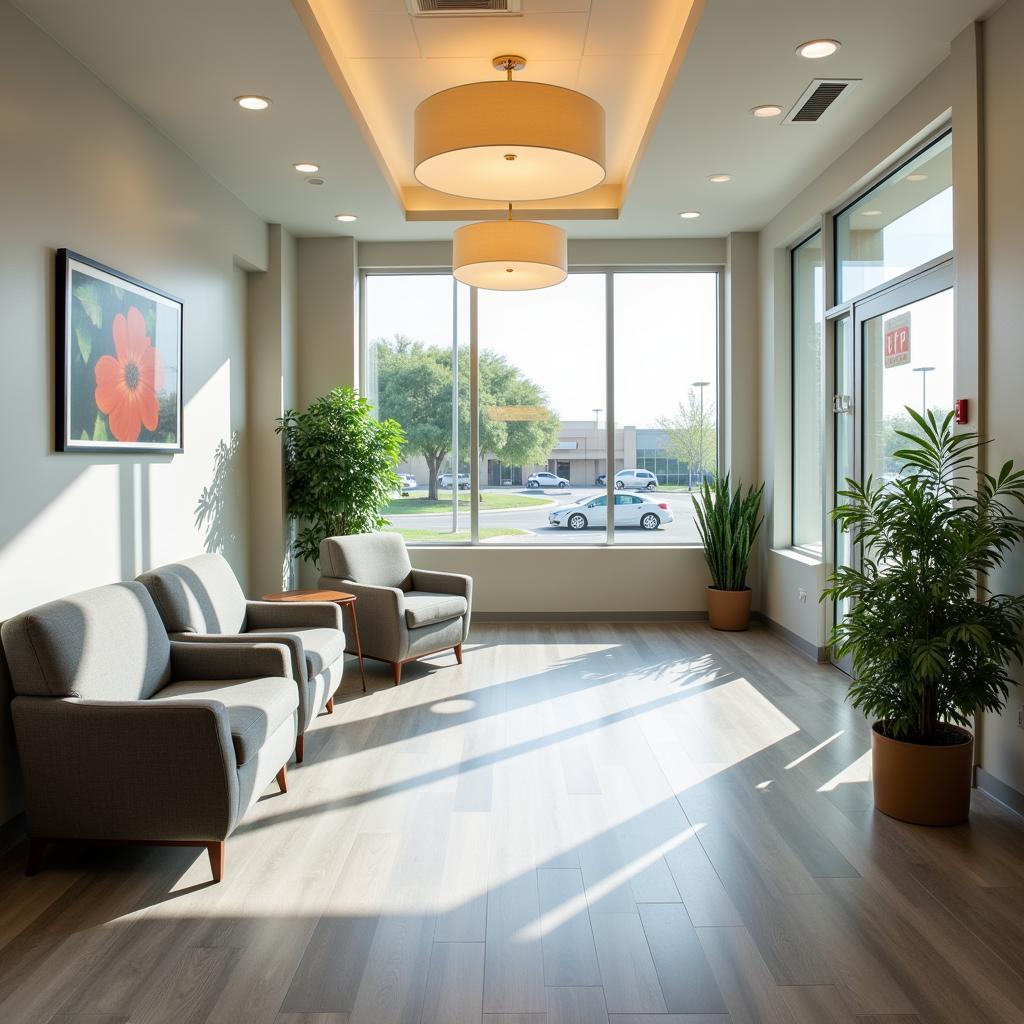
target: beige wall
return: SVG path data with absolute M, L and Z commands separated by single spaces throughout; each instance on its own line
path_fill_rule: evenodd
M 983 291 L 982 323 L 987 329 L 987 341 L 982 348 L 982 418 L 992 442 L 987 452 L 988 468 L 994 472 L 1007 458 L 1024 467 L 1024 403 L 1020 400 L 1024 375 L 1024 267 L 1024 136 L 1021 131 L 1021 103 L 1024 93 L 1024 0 L 1009 0 L 984 26 L 983 85 L 984 107 L 984 272 L 988 282 Z M 1018 686 L 1011 694 L 1008 709 L 999 717 L 987 716 L 982 723 L 979 754 L 981 767 L 996 779 L 1024 795 L 1024 732 L 1017 724 L 1018 709 L 1024 704 L 1024 687 Z M 989 582 L 992 590 L 1017 594 L 1024 592 L 1024 550 L 1018 549 Z M 1016 678 L 1024 683 L 1024 673 L 1015 669 Z
M 245 448 L 245 267 L 264 265 L 267 235 L 263 223 L 6 2 L 0 2 L 0 309 L 0 420 L 4 442 L 0 448 L 0 619 L 33 605 L 77 590 L 133 576 L 146 567 L 203 549 L 211 530 L 196 523 L 196 507 L 203 488 L 219 483 L 220 512 L 212 538 L 246 579 L 248 536 Z M 180 296 L 184 301 L 184 455 L 151 457 L 53 453 L 53 250 L 64 245 Z M 0 823 L 17 811 L 5 702 L 0 702 Z M 235 453 L 218 461 L 218 444 Z

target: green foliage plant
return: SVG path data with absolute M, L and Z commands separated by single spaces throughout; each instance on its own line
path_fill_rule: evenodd
M 277 433 L 282 435 L 285 459 L 288 514 L 299 523 L 294 543 L 295 555 L 318 566 L 320 541 L 326 537 L 378 531 L 389 523 L 380 513 L 401 484 L 394 471 L 405 439 L 401 428 L 394 420 L 377 420 L 369 403 L 351 388 L 337 388 L 313 402 L 305 412 L 289 410 L 278 420 Z
M 751 551 L 764 517 L 759 516 L 764 484 L 756 488 L 749 486 L 745 494 L 739 484 L 733 491 L 729 474 L 718 475 L 713 482 L 703 481 L 694 501 L 695 515 L 714 589 L 729 591 L 741 591 L 747 589 L 746 581 Z
M 1024 473 L 1007 461 L 995 475 L 975 471 L 976 453 L 982 444 L 975 433 L 953 433 L 952 412 L 940 421 L 929 411 L 926 417 L 908 408 L 916 429 L 898 431 L 906 445 L 893 454 L 906 467 L 894 481 L 848 481 L 832 517 L 862 551 L 860 567 L 840 566 L 832 575 L 822 597 L 845 603 L 849 611 L 833 629 L 830 642 L 837 657 L 852 656 L 851 704 L 880 722 L 877 728 L 888 737 L 929 744 L 957 742 L 961 737 L 945 723 L 967 726 L 979 712 L 999 712 L 1009 694 L 1009 667 L 1021 657 L 1024 598 L 991 593 L 979 582 L 999 566 L 1024 535 L 1024 523 L 1017 511 L 1024 496 Z

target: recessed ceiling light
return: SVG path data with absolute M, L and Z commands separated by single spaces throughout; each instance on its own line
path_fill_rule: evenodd
M 782 113 L 782 108 L 776 104 L 766 104 L 757 106 L 751 109 L 751 114 L 757 118 L 770 118 L 778 116 Z
M 866 217 L 872 217 L 881 215 L 882 211 L 875 209 L 867 210 L 861 211 L 861 214 Z
M 318 164 L 307 162 L 302 162 L 292 165 L 297 172 L 309 174 L 316 173 L 320 169 Z
M 714 183 L 723 183 L 731 181 L 731 174 L 717 173 L 708 176 L 708 181 Z
M 818 39 L 808 41 L 797 47 L 797 54 L 807 59 L 819 59 L 833 55 L 840 49 L 840 44 L 837 40 L 829 39 Z
M 341 222 L 347 223 L 356 221 L 358 219 L 356 215 L 344 213 L 345 214 L 337 214 L 335 219 Z
M 923 173 L 913 173 L 906 176 L 906 180 L 910 182 L 918 182 L 926 180 L 928 177 L 928 175 Z
M 235 98 L 234 102 L 244 109 L 254 111 L 259 111 L 267 109 L 270 105 L 271 101 L 264 97 L 256 95 L 243 95 Z
M 701 215 L 699 211 L 684 211 L 679 214 L 680 218 L 685 219 L 694 219 L 700 217 Z

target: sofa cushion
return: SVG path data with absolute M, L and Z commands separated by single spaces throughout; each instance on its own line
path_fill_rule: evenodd
M 324 538 L 320 546 L 321 573 L 325 576 L 365 585 L 393 587 L 408 590 L 412 568 L 403 538 L 395 533 L 376 533 Z
M 271 642 L 274 636 L 285 636 L 295 638 L 301 642 L 304 652 L 308 675 L 312 678 L 318 675 L 344 655 L 345 643 L 344 634 L 341 630 L 323 627 L 307 627 L 290 629 L 263 628 L 248 631 L 245 635 Z
M 168 633 L 209 633 L 233 634 L 245 630 L 246 602 L 244 594 L 228 562 L 219 554 L 207 553 L 151 570 L 139 576 L 138 580 L 149 590 L 158 608 Z
M 466 614 L 468 607 L 467 601 L 462 596 L 440 593 L 410 591 L 405 594 L 405 614 L 407 626 L 414 629 L 460 617 Z
M 2 640 L 14 693 L 24 696 L 78 697 L 100 700 L 130 700 L 147 699 L 170 679 L 170 644 L 160 616 L 145 588 L 134 582 L 105 586 L 57 600 L 14 616 L 2 625 Z
M 293 716 L 298 705 L 298 690 L 294 681 L 283 677 L 265 677 L 246 680 L 194 680 L 173 682 L 156 693 L 152 701 L 186 701 L 200 699 L 218 701 L 226 707 L 236 760 L 239 766 L 247 763 L 259 752 L 267 740 L 289 717 Z

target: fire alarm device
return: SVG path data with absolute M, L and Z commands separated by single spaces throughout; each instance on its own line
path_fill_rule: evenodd
M 968 411 L 968 398 L 955 400 L 955 420 L 956 424 L 960 425 L 968 423 L 969 418 Z

